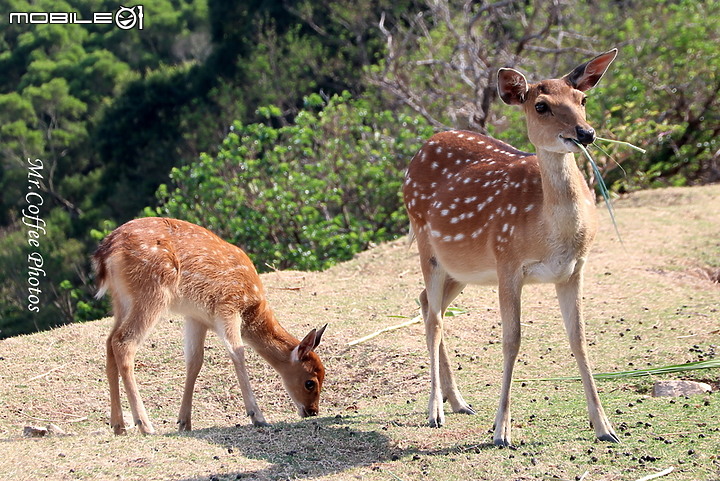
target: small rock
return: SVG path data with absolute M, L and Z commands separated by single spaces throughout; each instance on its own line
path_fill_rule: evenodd
M 652 396 L 655 397 L 670 396 L 668 397 L 688 396 L 698 394 L 705 394 L 712 391 L 712 387 L 708 384 L 694 381 L 675 381 L 656 381 L 653 387 Z
M 24 427 L 23 434 L 26 437 L 42 437 L 54 435 L 65 435 L 67 434 L 63 429 L 56 425 L 51 423 L 44 427 L 32 426 L 28 426 Z
M 32 426 L 25 426 L 22 434 L 26 437 L 43 437 L 48 435 L 49 433 L 48 429 L 42 427 Z

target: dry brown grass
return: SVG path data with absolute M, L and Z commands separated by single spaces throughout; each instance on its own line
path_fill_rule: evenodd
M 428 385 L 423 330 L 419 324 L 385 334 L 349 349 L 347 342 L 401 321 L 392 315 L 416 316 L 416 298 L 422 286 L 416 251 L 401 240 L 377 247 L 323 273 L 277 272 L 262 277 L 280 321 L 296 335 L 327 322 L 331 324 L 319 350 L 328 371 L 320 418 L 298 420 L 274 372 L 254 355 L 248 360 L 259 401 L 274 426 L 257 429 L 247 424 L 229 358 L 216 338 L 208 338 L 206 362 L 197 384 L 192 434 L 176 435 L 175 426 L 183 376 L 181 321 L 162 323 L 137 356 L 137 374 L 150 416 L 161 434 L 145 438 L 132 431 L 128 436 L 114 438 L 108 426 L 109 397 L 104 376 L 104 339 L 111 325 L 108 319 L 0 341 L 0 436 L 2 443 L 0 479 L 335 479 L 577 479 L 587 471 L 586 480 L 635 479 L 673 465 L 669 480 L 720 479 L 719 433 L 720 402 L 713 396 L 671 401 L 645 397 L 649 380 L 600 382 L 601 398 L 624 442 L 617 447 L 595 442 L 587 423 L 580 384 L 531 382 L 514 386 L 513 427 L 518 450 L 492 448 L 490 430 L 499 388 L 500 331 L 495 290 L 470 286 L 454 303 L 468 312 L 447 320 L 447 337 L 457 363 L 459 387 L 478 412 L 478 416 L 448 415 L 448 426 L 437 431 L 425 427 Z M 720 287 L 693 272 L 720 268 L 720 186 L 640 192 L 615 203 L 625 249 L 618 242 L 606 217 L 588 266 L 585 295 L 591 355 L 596 372 L 684 362 L 711 355 L 718 342 Z M 551 286 L 528 286 L 524 294 L 523 340 L 516 378 L 533 378 L 576 373 Z M 69 434 L 36 439 L 23 438 L 23 426 L 55 423 Z M 716 382 L 720 380 L 716 370 L 699 374 Z

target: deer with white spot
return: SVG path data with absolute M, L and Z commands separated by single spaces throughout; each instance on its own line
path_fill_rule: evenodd
M 203 362 L 204 342 L 208 328 L 215 331 L 227 348 L 235 368 L 246 410 L 254 426 L 268 425 L 253 393 L 246 368 L 244 340 L 278 372 L 301 417 L 317 415 L 319 399 L 325 372 L 322 362 L 314 351 L 327 325 L 318 330 L 312 329 L 301 342 L 288 333 L 277 321 L 267 302 L 261 281 L 251 261 L 243 251 L 202 227 L 181 220 L 161 218 L 140 218 L 118 227 L 103 240 L 93 257 L 99 287 L 98 298 L 109 290 L 111 294 L 115 321 L 107 342 L 106 371 L 110 388 L 111 406 L 110 423 L 115 434 L 126 433 L 120 399 L 119 376 L 123 381 L 135 423 L 143 434 L 155 433 L 140 396 L 134 373 L 134 358 L 139 346 L 164 314 L 175 313 L 185 317 L 184 346 L 186 364 L 186 379 L 178 420 L 179 431 L 191 431 L 191 411 L 194 386 Z
M 503 373 L 500 400 L 495 420 L 493 441 L 498 447 L 511 445 L 510 392 L 513 369 L 520 346 L 520 315 L 522 286 L 527 283 L 554 283 L 572 352 L 578 364 L 584 388 L 591 423 L 599 440 L 617 442 L 617 437 L 601 405 L 588 361 L 582 307 L 583 269 L 598 223 L 594 197 L 575 162 L 574 152 L 580 152 L 576 142 L 586 145 L 594 142 L 594 131 L 586 121 L 584 92 L 596 85 L 616 56 L 617 50 L 613 49 L 579 66 L 563 77 L 529 84 L 520 72 L 506 67 L 498 71 L 498 93 L 505 103 L 523 107 L 530 140 L 537 150 L 536 154 L 525 153 L 495 139 L 477 133 L 457 131 L 439 133 L 430 138 L 412 159 L 405 178 L 403 193 L 413 233 L 417 240 L 425 288 L 420 297 L 430 359 L 431 389 L 429 403 L 429 426 L 438 427 L 444 424 L 443 400 L 448 400 L 454 412 L 475 414 L 458 390 L 449 361 L 443 330 L 443 315 L 448 306 L 467 284 L 497 284 L 503 333 Z

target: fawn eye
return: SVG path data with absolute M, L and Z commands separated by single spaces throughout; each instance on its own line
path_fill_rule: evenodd
M 543 102 L 538 102 L 540 103 L 535 104 L 535 110 L 540 114 L 545 114 L 550 112 L 550 108 L 547 103 Z
M 587 97 L 583 97 L 581 101 L 581 105 L 584 106 L 586 105 L 587 101 Z
M 313 391 L 311 390 L 315 389 L 316 384 L 315 381 L 309 380 L 305 382 L 305 388 L 309 391 Z

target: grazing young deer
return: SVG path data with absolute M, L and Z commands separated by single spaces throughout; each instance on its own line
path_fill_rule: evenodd
M 185 221 L 163 218 L 141 218 L 127 223 L 117 228 L 103 240 L 93 257 L 99 287 L 98 298 L 109 290 L 112 297 L 115 322 L 107 341 L 106 370 L 111 394 L 111 425 L 115 434 L 125 433 L 119 390 L 119 375 L 123 381 L 135 423 L 143 434 L 153 434 L 154 430 L 140 397 L 134 373 L 134 360 L 137 349 L 163 314 L 170 312 L 185 316 L 184 343 L 186 363 L 186 381 L 178 419 L 179 431 L 191 430 L 191 410 L 194 385 L 203 362 L 204 342 L 208 328 L 215 331 L 225 344 L 233 362 L 248 415 L 256 426 L 268 425 L 253 394 L 246 368 L 244 340 L 280 374 L 286 389 L 302 417 L 317 415 L 319 399 L 325 372 L 319 357 L 313 352 L 319 343 L 327 325 L 318 330 L 312 329 L 301 342 L 289 334 L 277 321 L 266 300 L 261 281 L 251 261 L 241 249 L 226 242 L 206 229 Z
M 447 399 L 455 412 L 475 414 L 458 390 L 452 372 L 443 333 L 443 312 L 466 284 L 497 284 L 503 332 L 503 374 L 500 401 L 495 420 L 494 443 L 500 446 L 510 445 L 510 389 L 514 364 L 519 350 L 521 293 L 524 283 L 554 282 L 572 351 L 579 367 L 587 401 L 590 420 L 600 440 L 618 442 L 617 437 L 601 405 L 587 358 L 582 307 L 583 267 L 597 229 L 597 215 L 593 196 L 576 164 L 573 153 L 580 151 L 575 141 L 586 145 L 594 141 L 594 131 L 586 121 L 584 91 L 595 86 L 616 56 L 615 48 L 579 66 L 562 78 L 529 84 L 520 72 L 505 67 L 498 72 L 498 92 L 504 103 L 523 107 L 529 138 L 538 151 L 535 155 L 523 152 L 495 139 L 472 132 L 452 131 L 435 134 L 414 156 L 407 171 L 403 193 L 413 232 L 417 239 L 425 287 L 420 296 L 430 360 L 431 390 L 429 402 L 429 426 L 438 427 L 444 424 L 443 400 Z

